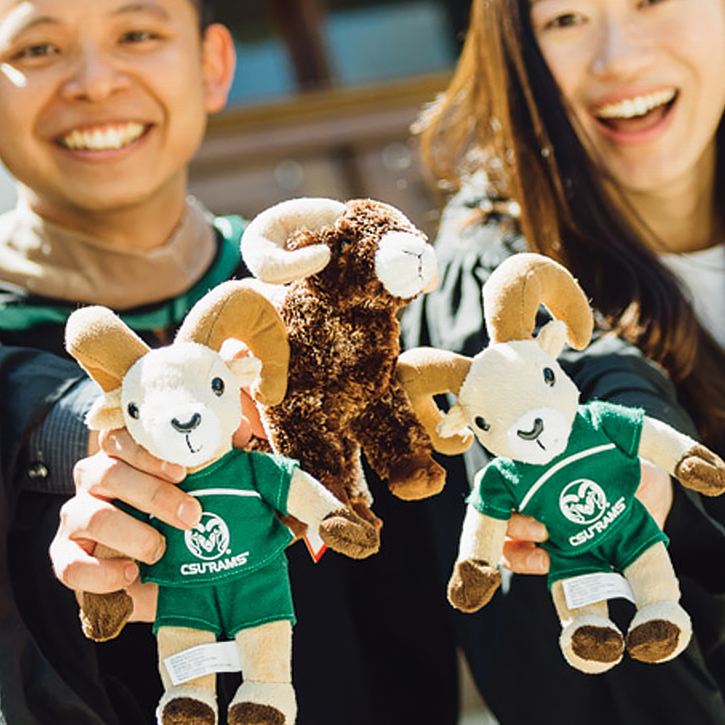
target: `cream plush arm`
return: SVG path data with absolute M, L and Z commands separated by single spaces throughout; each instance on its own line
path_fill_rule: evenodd
M 448 587 L 448 600 L 456 608 L 465 612 L 475 612 L 489 602 L 498 587 L 501 579 L 497 565 L 502 555 L 508 521 L 496 519 L 480 513 L 470 504 L 467 508 L 460 540 L 458 557 Z
M 380 543 L 378 531 L 372 524 L 358 517 L 313 477 L 300 469 L 295 469 L 290 484 L 287 506 L 289 513 L 319 532 L 322 539 L 330 548 L 351 558 L 361 559 L 378 552 Z
M 639 455 L 655 464 L 677 478 L 683 485 L 707 496 L 718 496 L 725 490 L 725 464 L 722 459 L 706 447 L 664 423 L 655 419 L 645 416 L 642 430 Z

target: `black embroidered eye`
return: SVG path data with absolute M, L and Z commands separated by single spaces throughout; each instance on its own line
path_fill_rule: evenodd
M 215 395 L 220 396 L 224 393 L 225 387 L 224 381 L 220 377 L 215 377 L 211 382 L 211 388 Z
M 127 405 L 127 411 L 129 416 L 134 419 L 139 419 L 140 413 L 138 406 L 132 402 Z
M 556 381 L 555 373 L 551 368 L 547 367 L 543 369 L 543 376 L 545 382 L 548 386 L 553 387 Z
M 490 425 L 482 416 L 477 416 L 474 421 L 477 427 L 485 432 L 486 431 L 490 430 Z

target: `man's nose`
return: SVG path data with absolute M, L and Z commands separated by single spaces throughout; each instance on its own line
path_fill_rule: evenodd
M 101 49 L 91 45 L 87 45 L 79 50 L 77 57 L 73 60 L 72 71 L 63 88 L 63 95 L 70 100 L 80 100 L 94 102 L 101 101 L 121 90 L 127 88 L 129 84 L 129 78 L 121 68 L 117 60 Z

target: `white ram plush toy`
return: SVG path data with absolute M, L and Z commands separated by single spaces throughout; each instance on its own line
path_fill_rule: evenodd
M 638 410 L 598 401 L 579 405 L 579 391 L 555 360 L 568 339 L 571 346 L 582 350 L 590 340 L 594 320 L 586 296 L 566 268 L 538 254 L 517 254 L 500 264 L 483 287 L 483 305 L 491 345 L 472 358 L 429 348 L 418 348 L 402 354 L 398 374 L 433 441 L 469 429 L 495 457 L 476 476 L 463 525 L 458 556 L 447 591 L 450 604 L 466 613 L 478 610 L 488 602 L 501 582 L 497 565 L 502 555 L 508 519 L 515 510 L 545 523 L 550 537 L 543 545 L 550 555 L 549 587 L 562 627 L 560 645 L 567 662 L 583 672 L 600 674 L 621 661 L 625 647 L 632 658 L 647 662 L 661 662 L 674 658 L 686 647 L 691 635 L 691 619 L 679 603 L 680 589 L 666 547 L 667 538 L 635 496 L 640 480 L 640 457 L 649 460 L 692 489 L 711 497 L 725 491 L 725 463 L 704 446 Z M 625 638 L 608 616 L 607 601 L 581 602 L 567 598 L 575 576 L 621 571 L 631 587 L 637 609 Z M 446 416 L 442 416 L 431 397 L 448 391 L 458 397 Z M 536 313 L 542 302 L 554 317 L 533 339 Z
M 166 536 L 166 552 L 154 566 L 142 566 L 142 579 L 160 585 L 155 625 L 164 693 L 156 714 L 161 725 L 216 725 L 217 713 L 215 674 L 196 674 L 189 681 L 177 676 L 165 660 L 196 646 L 212 644 L 221 632 L 235 640 L 244 680 L 229 706 L 229 725 L 268 723 L 291 725 L 296 718 L 296 701 L 291 679 L 292 626 L 294 618 L 285 551 L 293 536 L 276 514 L 291 514 L 313 527 L 330 547 L 356 559 L 375 552 L 380 538 L 372 525 L 361 520 L 292 460 L 266 454 L 232 449 L 232 437 L 242 420 L 240 388 L 249 385 L 256 400 L 267 405 L 280 401 L 285 393 L 289 351 L 283 322 L 273 306 L 246 281 L 229 281 L 210 291 L 189 313 L 172 345 L 152 350 L 106 307 L 87 307 L 72 313 L 66 328 L 66 347 L 105 392 L 89 413 L 88 425 L 96 430 L 126 427 L 134 440 L 157 457 L 188 467 L 189 473 L 179 486 L 202 502 L 202 521 L 191 531 L 182 531 L 153 518 L 152 523 Z M 131 614 L 132 600 L 123 590 L 109 595 L 81 594 L 81 615 L 86 635 L 100 641 L 116 636 Z M 236 340 L 244 343 L 252 354 L 241 358 Z M 101 556 L 120 555 L 105 549 Z

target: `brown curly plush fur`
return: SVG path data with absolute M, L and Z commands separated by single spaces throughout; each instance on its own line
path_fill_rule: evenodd
M 444 471 L 431 457 L 431 441 L 417 419 L 394 372 L 400 350 L 398 312 L 410 301 L 389 295 L 375 274 L 375 256 L 381 236 L 395 229 L 422 235 L 398 210 L 379 202 L 360 200 L 347 202 L 345 212 L 334 225 L 315 233 L 301 231 L 286 242 L 289 250 L 323 242 L 331 249 L 331 261 L 320 273 L 291 284 L 280 312 L 288 329 L 290 352 L 287 395 L 282 403 L 266 410 L 265 419 L 276 451 L 300 460 L 302 468 L 318 478 L 334 494 L 370 521 L 380 523 L 363 502 L 360 451 L 364 451 L 371 466 L 399 497 L 409 499 L 423 498 L 439 492 L 444 484 Z

